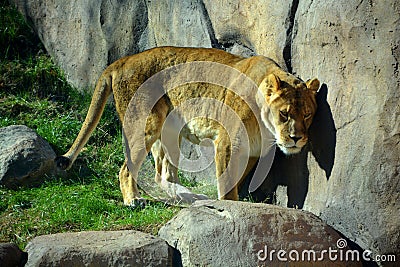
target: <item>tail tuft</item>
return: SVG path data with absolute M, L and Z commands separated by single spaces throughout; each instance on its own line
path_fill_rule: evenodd
M 54 159 L 56 165 L 58 169 L 62 170 L 66 170 L 70 167 L 71 163 L 71 160 L 68 158 L 64 156 L 59 156 Z

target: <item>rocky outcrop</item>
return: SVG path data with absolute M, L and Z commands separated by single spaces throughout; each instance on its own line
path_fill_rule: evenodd
M 131 230 L 121 231 L 99 231 L 45 235 L 34 238 L 26 248 L 29 254 L 29 259 L 26 266 L 272 266 L 360 266 L 364 263 L 371 263 L 368 267 L 376 264 L 364 261 L 370 256 L 314 215 L 308 212 L 271 205 L 243 202 L 206 200 L 197 202 L 189 208 L 183 209 L 170 221 L 159 230 L 159 237 Z
M 371 249 L 376 253 L 396 253 L 400 258 L 400 222 L 397 218 L 400 214 L 400 80 L 399 70 L 400 56 L 400 1 L 335 1 L 329 4 L 325 1 L 301 1 L 295 17 L 294 32 L 292 44 L 292 67 L 294 72 L 302 77 L 317 76 L 325 85 L 323 89 L 327 91 L 326 100 L 321 102 L 322 110 L 314 129 L 313 153 L 308 155 L 309 186 L 304 208 L 318 215 L 325 221 L 365 248 Z
M 14 125 L 9 127 L 0 128 L 0 184 L 12 189 L 14 189 L 21 185 L 26 186 L 31 186 L 36 185 L 44 181 L 46 175 L 51 174 L 54 169 L 54 163 L 55 153 L 48 143 L 39 136 L 35 131 L 23 125 Z
M 134 231 L 110 231 L 108 232 L 98 231 L 92 232 L 65 233 L 35 237 L 28 245 L 26 249 L 28 250 L 29 258 L 26 266 L 120 266 L 157 266 L 161 267 L 168 266 L 172 266 L 172 250 L 165 241 L 145 233 Z
M 290 18 L 294 3 L 277 3 L 273 1 L 229 1 L 193 0 L 179 1 L 175 0 L 167 1 L 121 1 L 117 4 L 107 1 L 77 1 L 73 2 L 57 1 L 45 1 L 13 0 L 21 12 L 33 23 L 38 34 L 46 48 L 53 58 L 64 70 L 68 80 L 78 88 L 86 88 L 94 85 L 102 70 L 108 65 L 120 57 L 139 52 L 152 47 L 169 45 L 176 46 L 211 47 L 222 48 L 237 54 L 249 55 L 260 54 L 268 55 L 284 65 L 285 61 L 282 49 L 288 41 L 287 33 L 292 23 Z
M 334 1 L 310 0 L 286 2 L 266 1 L 212 1 L 208 0 L 164 1 L 120 1 L 116 3 L 108 1 L 78 1 L 14 0 L 18 7 L 33 24 L 45 46 L 54 59 L 64 70 L 71 82 L 80 88 L 92 86 L 102 70 L 115 59 L 155 46 L 167 45 L 216 47 L 243 54 L 262 54 L 273 58 L 290 71 L 303 78 L 318 77 L 323 84 L 318 97 L 319 108 L 312 131 L 310 151 L 289 159 L 278 154 L 272 173 L 266 183 L 256 194 L 261 199 L 279 184 L 287 188 L 287 205 L 301 207 L 316 214 L 366 249 L 371 249 L 377 254 L 400 254 L 400 182 L 400 104 L 399 78 L 400 42 L 400 4 L 397 0 L 381 1 Z
M 287 266 L 291 264 L 295 266 L 304 265 L 310 266 L 315 264 L 321 266 L 361 266 L 362 252 L 354 250 L 360 256 L 358 261 L 352 258 L 339 260 L 339 254 L 346 255 L 347 251 L 354 249 L 347 246 L 347 241 L 332 228 L 327 225 L 314 215 L 304 211 L 280 207 L 272 205 L 241 202 L 205 200 L 207 201 L 197 201 L 192 207 L 183 210 L 169 222 L 159 230 L 159 235 L 180 252 L 183 266 Z M 323 250 L 336 250 L 331 256 L 321 254 Z

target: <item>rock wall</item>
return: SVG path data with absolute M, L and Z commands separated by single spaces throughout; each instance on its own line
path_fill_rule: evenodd
M 357 242 L 361 246 L 387 253 L 392 252 L 400 253 L 400 221 L 400 202 L 400 86 L 399 66 L 400 56 L 400 3 L 396 1 L 346 1 L 340 0 L 329 3 L 325 1 L 301 1 L 296 16 L 292 48 L 292 66 L 294 71 L 302 77 L 309 75 L 318 77 L 327 87 L 327 102 L 330 107 L 336 131 L 335 151 L 331 175 L 327 174 L 313 155 L 309 154 L 310 185 L 304 208 L 313 212 Z
M 104 68 L 118 58 L 144 50 L 152 47 L 170 45 L 177 46 L 212 47 L 223 48 L 239 54 L 249 55 L 260 54 L 268 55 L 285 66 L 282 50 L 288 43 L 287 32 L 292 23 L 291 16 L 292 4 L 288 2 L 277 5 L 272 1 L 232 1 L 190 0 L 146 1 L 142 0 L 134 1 L 122 0 L 117 4 L 111 1 L 50 1 L 12 0 L 23 14 L 31 21 L 48 52 L 64 71 L 69 81 L 75 86 L 79 88 L 93 87 L 99 75 Z
M 70 82 L 80 88 L 92 87 L 103 68 L 117 58 L 155 46 L 168 45 L 214 47 L 245 55 L 260 54 L 271 57 L 292 72 L 305 79 L 317 76 L 323 84 L 318 99 L 320 107 L 311 133 L 312 139 L 310 151 L 293 158 L 280 157 L 276 169 L 275 180 L 287 186 L 288 205 L 301 207 L 316 214 L 364 248 L 380 254 L 400 254 L 400 182 L 400 79 L 399 74 L 400 46 L 400 3 L 396 0 L 343 1 L 302 0 L 286 1 L 213 1 L 209 0 L 129 1 L 108 1 L 14 0 L 21 12 L 31 21 L 48 51 L 65 72 Z M 289 169 L 284 163 L 292 164 Z

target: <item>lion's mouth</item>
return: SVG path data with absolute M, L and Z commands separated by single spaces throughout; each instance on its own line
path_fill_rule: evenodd
M 299 153 L 301 151 L 302 147 L 301 147 L 294 145 L 289 146 L 291 145 L 278 144 L 280 143 L 277 144 L 278 146 L 284 154 L 288 155 L 293 154 Z

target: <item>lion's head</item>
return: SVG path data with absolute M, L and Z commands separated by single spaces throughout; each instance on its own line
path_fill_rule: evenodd
M 317 106 L 315 97 L 320 85 L 318 79 L 314 79 L 304 82 L 289 74 L 285 80 L 281 80 L 276 74 L 269 74 L 262 82 L 259 87 L 262 97 L 257 100 L 261 108 L 261 114 L 262 120 L 267 127 L 274 135 L 276 144 L 286 154 L 292 154 L 299 153 L 306 144 L 308 140 L 308 130 L 312 122 Z

